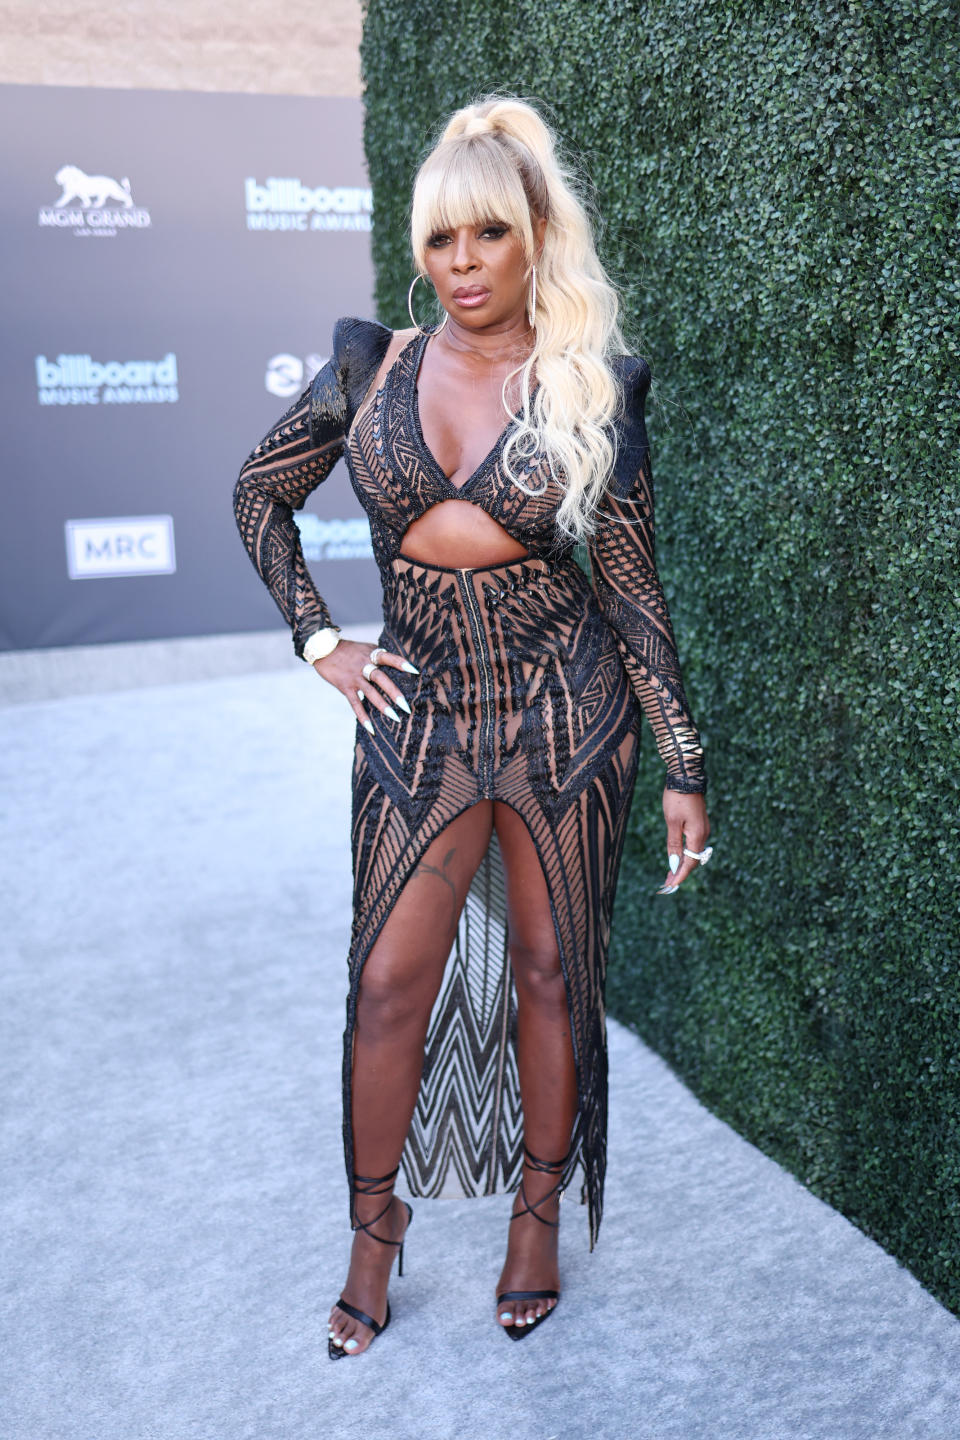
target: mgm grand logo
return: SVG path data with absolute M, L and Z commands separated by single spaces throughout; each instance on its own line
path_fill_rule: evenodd
M 123 229 L 145 229 L 151 227 L 151 218 L 148 211 L 134 204 L 129 179 L 116 180 L 106 175 L 89 175 L 77 166 L 67 164 L 61 167 L 54 177 L 62 192 L 54 205 L 39 209 L 38 222 L 39 227 L 66 229 L 77 235 L 114 236 Z

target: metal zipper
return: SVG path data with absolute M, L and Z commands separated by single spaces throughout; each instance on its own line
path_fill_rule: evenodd
M 492 789 L 493 773 L 493 758 L 486 748 L 492 718 L 490 714 L 492 694 L 492 676 L 489 667 L 481 620 L 472 583 L 467 577 L 474 573 L 470 570 L 459 570 L 473 636 L 475 653 L 480 663 L 481 683 L 481 702 L 479 740 L 481 781 L 485 791 Z

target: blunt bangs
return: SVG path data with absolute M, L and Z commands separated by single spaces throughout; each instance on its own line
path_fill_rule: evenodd
M 497 141 L 481 134 L 465 139 L 456 139 L 438 147 L 422 165 L 415 182 L 411 212 L 411 241 L 414 258 L 419 268 L 424 270 L 427 240 L 438 231 L 453 230 L 462 225 L 476 226 L 498 220 L 509 225 L 521 239 L 526 261 L 530 261 L 534 249 L 529 206 L 520 176 L 509 155 Z

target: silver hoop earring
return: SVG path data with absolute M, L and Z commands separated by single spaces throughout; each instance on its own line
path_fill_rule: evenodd
M 534 265 L 531 272 L 531 281 L 528 311 L 528 321 L 531 327 L 535 325 L 536 311 L 537 285 L 536 274 L 536 266 Z
M 426 277 L 422 274 L 418 272 L 411 283 L 408 292 L 408 310 L 413 326 L 420 334 L 436 333 L 428 330 L 419 325 L 413 312 L 412 303 L 413 292 L 416 284 L 421 279 L 426 281 Z M 437 331 L 443 328 L 448 317 L 445 312 L 443 320 L 440 325 L 436 327 Z

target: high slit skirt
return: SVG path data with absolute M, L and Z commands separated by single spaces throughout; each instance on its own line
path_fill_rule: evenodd
M 351 1093 L 357 997 L 365 961 L 400 893 L 431 842 L 459 815 L 482 799 L 501 800 L 521 815 L 533 840 L 546 881 L 567 997 L 578 1090 L 578 1113 L 565 1186 L 581 1168 L 592 1249 L 600 1224 L 606 1156 L 607 1074 L 604 993 L 611 916 L 637 764 L 640 718 L 614 633 L 603 617 L 587 578 L 571 557 L 554 563 L 540 555 L 480 570 L 428 566 L 400 554 L 384 578 L 384 626 L 376 643 L 412 661 L 420 673 L 389 672 L 412 708 L 394 724 L 370 706 L 374 735 L 358 725 L 352 788 L 353 912 L 343 1070 L 344 1140 L 348 1180 L 354 1170 Z M 516 1189 L 521 1174 L 523 1129 L 516 1057 L 515 997 L 509 964 L 502 866 L 494 835 L 473 881 L 429 1026 L 419 1098 L 402 1157 L 403 1174 L 412 1195 L 483 1195 Z

